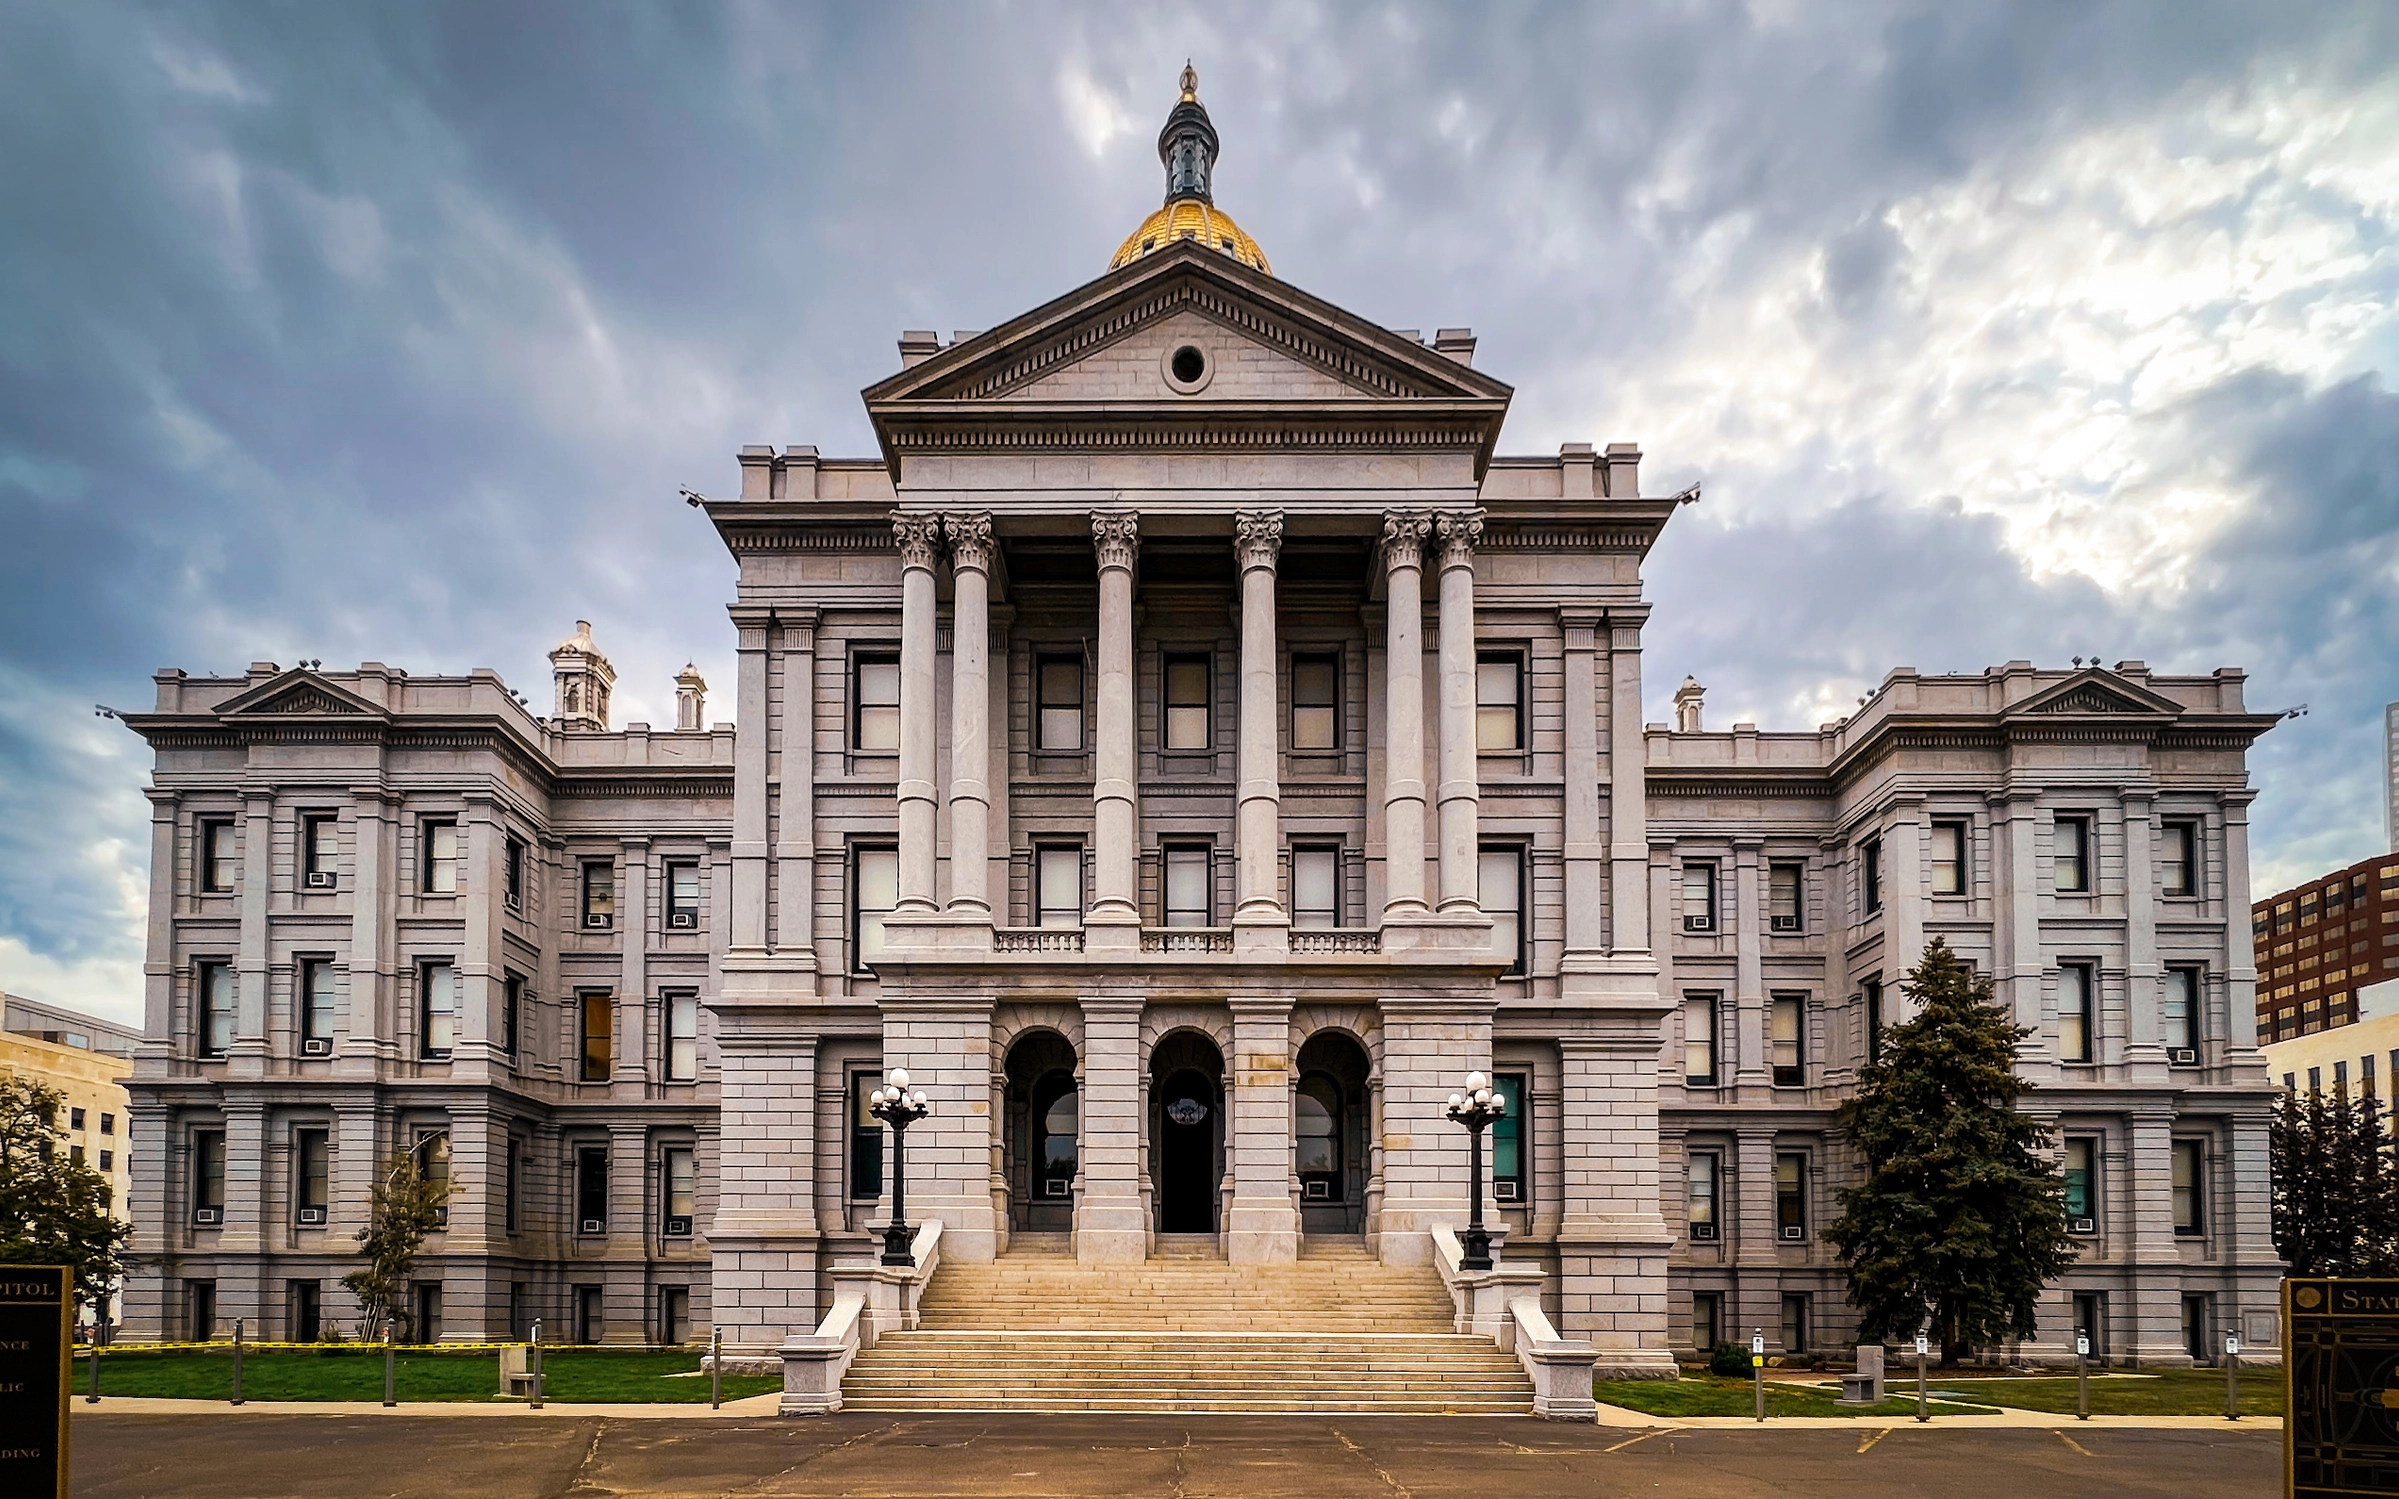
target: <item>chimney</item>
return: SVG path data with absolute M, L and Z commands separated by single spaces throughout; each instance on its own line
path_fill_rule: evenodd
M 938 334 L 930 330 L 905 330 L 899 340 L 899 350 L 904 368 L 912 368 L 939 353 L 940 344 Z
M 1693 677 L 1687 676 L 1674 695 L 1677 733 L 1697 734 L 1703 731 L 1702 720 L 1704 689 Z
M 677 677 L 677 732 L 697 732 L 704 730 L 704 707 L 706 684 L 692 663 L 688 662 Z
M 1642 454 L 1637 444 L 1626 442 L 1611 442 L 1606 449 L 1606 494 L 1610 499 L 1639 499 L 1638 468 Z
M 1562 497 L 1571 500 L 1599 497 L 1603 492 L 1595 481 L 1596 455 L 1593 446 L 1586 442 L 1568 442 L 1560 444 L 1559 453 L 1561 472 Z
M 1433 343 L 1434 350 L 1451 358 L 1463 365 L 1471 367 L 1477 341 L 1471 328 L 1442 328 L 1437 330 Z

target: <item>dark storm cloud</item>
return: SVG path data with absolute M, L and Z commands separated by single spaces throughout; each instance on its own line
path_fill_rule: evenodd
M 2385 7 L 2202 5 L 1159 6 L 129 5 L 96 0 L 0 14 L 0 619 L 0 981 L 130 1013 L 147 851 L 139 751 L 88 714 L 92 701 L 141 706 L 156 665 L 226 673 L 254 658 L 386 659 L 423 673 L 490 664 L 542 701 L 545 647 L 586 616 L 622 671 L 619 718 L 666 716 L 673 669 L 696 658 L 730 713 L 729 563 L 674 488 L 725 489 L 745 441 L 871 450 L 856 391 L 891 371 L 900 327 L 984 328 L 1090 277 L 1159 191 L 1151 140 L 1187 55 L 1226 141 L 1219 193 L 1291 280 L 1391 326 L 1477 325 L 1481 363 L 1519 388 L 1509 448 L 1646 435 L 1614 427 L 1661 369 L 1738 368 L 1758 353 L 1696 331 L 1800 265 L 1820 265 L 1822 309 L 1861 364 L 1910 339 L 1923 306 L 1892 206 L 2118 124 L 2191 118 L 2201 99 L 2290 79 L 2346 97 L 2389 77 L 2396 20 Z M 1792 427 L 1773 461 L 1727 458 L 1719 440 L 1774 446 L 1790 415 L 1751 390 L 1712 432 L 1652 450 L 1653 475 L 1710 478 L 1709 505 L 1680 519 L 1656 559 L 1658 693 L 1691 670 L 1777 728 L 1909 661 L 1927 670 L 2101 650 L 2180 670 L 2247 663 L 2260 698 L 2316 702 L 2257 762 L 2310 788 L 2260 800 L 2261 846 L 2352 858 L 2393 621 L 2388 380 L 2236 370 L 2143 431 L 2161 471 L 2217 474 L 2247 497 L 2164 603 L 2026 564 L 2002 523 L 1905 474 L 1906 424 L 1867 437 Z

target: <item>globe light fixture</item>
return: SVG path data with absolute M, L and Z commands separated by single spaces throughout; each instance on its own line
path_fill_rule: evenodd
M 912 1266 L 912 1231 L 906 1220 L 904 1197 L 905 1176 L 904 1137 L 907 1128 L 931 1112 L 927 1096 L 921 1089 L 910 1092 L 906 1069 L 894 1068 L 887 1076 L 887 1085 L 869 1093 L 869 1114 L 889 1127 L 892 1134 L 892 1162 L 893 1216 L 886 1230 L 881 1263 L 888 1266 Z
M 1483 1220 L 1482 1158 L 1483 1130 L 1506 1114 L 1506 1098 L 1491 1088 L 1489 1078 L 1480 1071 L 1469 1072 L 1464 1093 L 1451 1093 L 1447 1102 L 1446 1117 L 1468 1129 L 1470 1144 L 1470 1221 L 1463 1240 L 1462 1270 L 1488 1270 L 1494 1268 L 1489 1235 Z

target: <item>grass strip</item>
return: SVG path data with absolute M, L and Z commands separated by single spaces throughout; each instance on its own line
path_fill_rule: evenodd
M 709 1397 L 708 1379 L 683 1377 L 701 1369 L 700 1351 L 578 1349 L 546 1350 L 544 1357 L 545 1399 L 566 1403 L 705 1403 Z M 380 1402 L 383 1394 L 383 1350 L 378 1346 L 351 1346 L 295 1351 L 245 1352 L 243 1373 L 245 1399 L 255 1402 Z M 120 1347 L 103 1353 L 101 1368 L 102 1396 L 227 1400 L 231 1394 L 230 1348 L 153 1351 Z M 400 1349 L 395 1356 L 396 1397 L 403 1401 L 492 1401 L 500 1389 L 496 1349 Z M 728 1374 L 723 1381 L 724 1399 L 734 1400 L 780 1388 L 779 1377 Z M 87 1355 L 77 1355 L 73 1388 L 79 1395 L 88 1388 Z
M 1656 1415 L 1672 1417 L 1749 1416 L 1754 1414 L 1754 1395 L 1751 1381 L 1704 1375 L 1673 1380 L 1594 1381 L 1594 1396 L 1599 1402 Z M 1771 1381 L 1766 1386 L 1768 1417 L 1811 1416 L 1841 1417 L 1914 1415 L 1915 1402 L 1912 1390 L 1905 1398 L 1893 1397 L 1871 1407 L 1838 1404 L 1835 1391 Z M 1934 1400 L 1928 1403 L 1928 1413 L 1935 1415 L 1994 1414 L 1994 1407 Z

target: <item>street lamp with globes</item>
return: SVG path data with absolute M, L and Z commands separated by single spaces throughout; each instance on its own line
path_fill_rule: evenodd
M 888 1266 L 912 1266 L 913 1260 L 911 1243 L 912 1233 L 906 1220 L 904 1200 L 904 1135 L 907 1128 L 931 1112 L 927 1096 L 922 1090 L 910 1091 L 908 1073 L 896 1067 L 888 1075 L 888 1085 L 869 1094 L 869 1115 L 887 1124 L 892 1132 L 892 1169 L 893 1217 L 886 1231 L 881 1263 Z
M 1484 1226 L 1482 1191 L 1482 1138 L 1484 1129 L 1506 1115 L 1506 1097 L 1492 1088 L 1486 1075 L 1478 1070 L 1467 1075 L 1465 1092 L 1449 1095 L 1445 1116 L 1466 1128 L 1470 1138 L 1470 1220 L 1464 1239 L 1461 1269 L 1488 1270 L 1495 1266 L 1490 1251 L 1490 1235 Z

